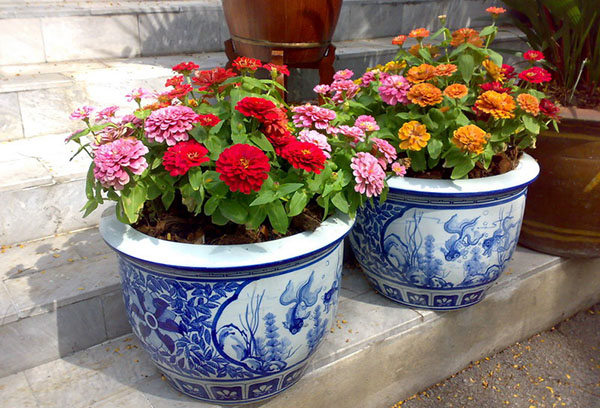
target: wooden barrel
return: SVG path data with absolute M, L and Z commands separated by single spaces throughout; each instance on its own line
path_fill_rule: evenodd
M 529 188 L 524 219 L 519 243 L 537 251 L 565 257 L 600 257 L 600 121 L 575 120 L 565 117 L 560 124 L 560 133 L 544 132 L 538 137 L 537 148 L 530 152 L 539 162 L 541 169 L 540 177 Z M 600 111 L 596 115 L 600 120 Z
M 271 61 L 271 50 L 284 50 L 284 63 L 292 66 L 315 63 L 322 59 L 331 43 L 341 8 L 343 0 L 222 0 L 223 8 L 235 50 L 240 55 L 259 59 L 263 61 Z

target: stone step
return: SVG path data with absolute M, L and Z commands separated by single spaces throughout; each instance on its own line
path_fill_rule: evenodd
M 61 1 L 55 0 L 26 2 L 1 0 L 0 5 L 0 43 L 4 44 L 0 50 L 0 66 L 7 65 L 91 59 L 99 59 L 209 52 L 223 50 L 223 42 L 230 37 L 220 0 L 112 1 L 108 0 L 78 1 Z M 334 37 L 336 41 L 394 36 L 425 24 L 435 24 L 437 15 L 446 14 L 450 16 L 449 25 L 454 28 L 465 26 L 482 26 L 490 20 L 484 17 L 486 7 L 498 2 L 490 0 L 345 0 Z
M 316 355 L 306 376 L 295 387 L 257 406 L 265 408 L 288 407 L 385 407 L 404 399 L 460 370 L 469 364 L 545 329 L 600 300 L 600 259 L 568 260 L 533 252 L 519 247 L 506 271 L 480 304 L 458 311 L 439 313 L 404 308 L 377 294 L 369 287 L 358 270 L 345 267 L 336 325 Z M 107 253 L 95 229 L 4 249 L 0 303 L 0 342 L 3 352 L 0 356 L 0 399 L 6 407 L 82 408 L 135 407 L 143 408 L 178 407 L 210 407 L 173 391 L 161 377 L 128 329 L 120 296 L 114 255 Z

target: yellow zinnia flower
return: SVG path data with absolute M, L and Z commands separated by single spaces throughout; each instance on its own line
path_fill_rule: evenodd
M 417 121 L 410 121 L 403 125 L 398 132 L 398 136 L 402 141 L 399 146 L 401 149 L 418 151 L 426 146 L 430 136 L 425 125 L 422 124 Z
M 486 145 L 490 137 L 490 135 L 476 125 L 471 124 L 461 127 L 454 131 L 452 142 L 463 151 L 479 154 L 483 153 L 485 145 Z
M 505 78 L 502 68 L 497 65 L 492 61 L 488 59 L 489 60 L 484 60 L 482 64 L 490 76 L 494 81 L 497 81 L 503 83 Z

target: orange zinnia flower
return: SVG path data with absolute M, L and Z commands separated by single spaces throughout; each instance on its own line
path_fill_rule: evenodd
M 457 66 L 453 64 L 441 64 L 443 65 L 438 65 L 435 69 L 435 74 L 438 76 L 452 76 L 453 73 L 457 71 Z
M 430 31 L 424 28 L 418 28 L 411 31 L 408 36 L 412 38 L 422 38 L 427 37 L 430 35 Z
M 539 104 L 539 100 L 535 96 L 525 93 L 518 95 L 517 100 L 519 105 L 524 111 L 529 113 L 534 116 L 538 116 L 540 109 Z
M 432 58 L 436 58 L 440 56 L 439 49 L 440 48 L 431 44 L 423 44 L 417 43 L 410 47 L 408 51 L 411 55 L 419 57 L 419 51 L 422 47 L 430 51 L 429 52 Z
M 406 79 L 413 83 L 419 83 L 427 81 L 436 77 L 436 70 L 434 66 L 427 64 L 422 64 L 418 66 L 411 67 L 406 75 Z
M 460 45 L 465 43 L 469 43 L 477 47 L 483 47 L 483 40 L 479 35 L 479 31 L 469 28 L 461 28 L 452 33 L 451 46 L 456 47 Z
M 488 7 L 485 11 L 496 16 L 497 16 L 506 12 L 507 10 L 501 7 Z
M 431 84 L 427 83 L 420 83 L 415 85 L 409 90 L 407 94 L 407 98 L 413 103 L 417 104 L 423 107 L 431 105 L 435 105 L 442 102 L 443 98 L 441 90 L 435 86 Z
M 401 46 L 403 45 L 407 38 L 407 36 L 405 35 L 398 35 L 392 40 L 392 44 L 396 45 Z
M 476 125 L 471 124 L 461 127 L 454 131 L 452 142 L 463 151 L 479 154 L 483 153 L 485 145 L 486 145 L 490 137 L 490 135 Z
M 480 111 L 490 114 L 496 119 L 511 119 L 515 117 L 513 111 L 517 108 L 513 97 L 507 93 L 500 93 L 493 91 L 488 91 L 480 95 L 475 104 L 475 108 Z
M 426 146 L 430 136 L 425 125 L 422 124 L 417 121 L 410 121 L 403 125 L 398 132 L 398 136 L 402 141 L 399 146 L 402 149 L 418 151 Z
M 454 84 L 450 85 L 445 89 L 443 93 L 447 96 L 454 99 L 459 99 L 467 95 L 468 93 L 468 89 L 465 85 L 461 84 Z
M 482 64 L 492 79 L 501 83 L 504 82 L 505 77 L 503 71 L 503 69 L 497 65 L 492 61 L 488 59 L 489 60 L 484 60 Z

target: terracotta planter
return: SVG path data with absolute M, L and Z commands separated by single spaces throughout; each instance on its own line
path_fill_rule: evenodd
M 552 132 L 544 132 L 538 139 L 537 148 L 529 153 L 539 161 L 541 171 L 538 180 L 530 186 L 523 225 L 519 243 L 534 250 L 563 257 L 600 257 L 600 111 L 570 108 L 560 112 L 563 117 L 560 126 L 560 133 Z
M 237 54 L 259 59 L 265 61 L 271 61 L 271 50 L 284 50 L 284 63 L 290 65 L 316 62 L 323 58 L 330 44 L 338 19 L 342 4 L 342 0 L 296 0 L 292 1 L 270 0 L 222 0 L 223 8 L 235 50 Z

